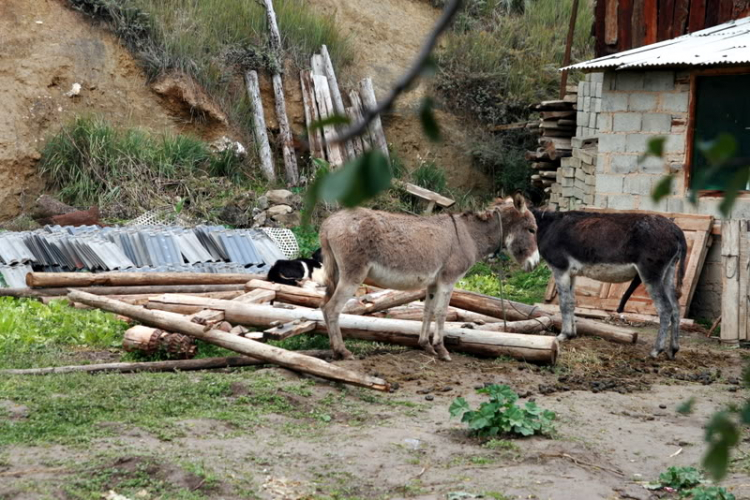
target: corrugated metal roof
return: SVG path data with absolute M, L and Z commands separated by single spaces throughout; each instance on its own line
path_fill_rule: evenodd
M 562 69 L 580 69 L 584 70 L 611 69 L 623 70 L 646 67 L 727 65 L 750 63 L 750 17 L 746 17 L 672 39 L 602 57 L 570 66 Z

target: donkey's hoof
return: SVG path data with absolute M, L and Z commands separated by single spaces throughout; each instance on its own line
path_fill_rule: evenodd
M 426 353 L 432 356 L 436 356 L 437 354 L 432 344 L 428 341 L 424 343 L 421 343 L 420 341 L 419 345 Z
M 658 359 L 659 355 L 663 352 L 662 350 L 654 349 L 650 352 L 650 357 L 654 359 Z
M 671 349 L 667 352 L 667 355 L 670 360 L 674 360 L 676 357 L 676 355 L 679 350 L 679 348 L 673 349 L 675 348 Z
M 451 358 L 448 352 L 444 346 L 438 346 L 436 347 L 438 358 L 443 361 L 450 362 Z
M 561 342 L 567 341 L 569 338 L 568 334 L 562 333 L 561 333 L 556 336 L 557 340 Z

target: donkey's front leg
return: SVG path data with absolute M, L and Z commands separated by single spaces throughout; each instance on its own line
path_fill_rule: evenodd
M 423 320 L 418 343 L 421 348 L 431 355 L 437 355 L 430 341 L 430 335 L 431 325 L 434 314 L 434 309 L 436 301 L 437 285 L 430 285 L 427 289 L 424 305 L 424 309 Z
M 345 347 L 339 323 L 340 314 L 349 298 L 353 296 L 359 284 L 347 284 L 339 283 L 335 291 L 326 304 L 322 306 L 322 309 L 329 335 L 330 344 L 335 359 L 354 359 L 353 354 Z
M 576 337 L 576 330 L 574 312 L 575 307 L 574 284 L 575 278 L 568 272 L 559 272 L 555 271 L 555 277 L 556 285 L 558 293 L 560 309 L 562 317 L 562 325 L 561 332 L 556 338 L 561 341 Z
M 444 361 L 452 361 L 450 356 L 444 345 L 444 328 L 446 317 L 447 309 L 453 289 L 453 285 L 446 286 L 444 285 L 438 288 L 437 296 L 434 306 L 434 312 L 436 320 L 436 330 L 433 339 L 433 344 L 439 358 Z

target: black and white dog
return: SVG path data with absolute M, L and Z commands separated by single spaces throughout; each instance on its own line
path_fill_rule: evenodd
M 311 259 L 278 260 L 271 268 L 268 273 L 268 280 L 276 283 L 297 286 L 299 281 L 305 279 L 309 279 L 321 285 L 325 284 L 325 274 L 323 268 L 322 255 L 322 251 L 319 247 L 313 254 Z

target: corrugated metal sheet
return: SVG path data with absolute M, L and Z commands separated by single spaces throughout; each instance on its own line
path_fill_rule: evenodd
M 77 227 L 47 226 L 37 231 L 0 233 L 0 273 L 8 286 L 25 287 L 25 275 L 32 270 L 53 272 L 70 271 L 114 271 L 121 270 L 141 272 L 167 271 L 171 272 L 250 273 L 265 273 L 277 260 L 286 258 L 274 241 L 261 230 L 236 229 L 230 230 L 220 226 L 199 226 L 193 229 L 171 226 L 108 227 L 89 226 Z
M 749 17 L 712 27 L 673 39 L 626 51 L 570 66 L 566 69 L 598 70 L 607 69 L 625 70 L 646 67 L 687 66 L 698 66 L 744 64 L 750 63 L 750 17 Z

